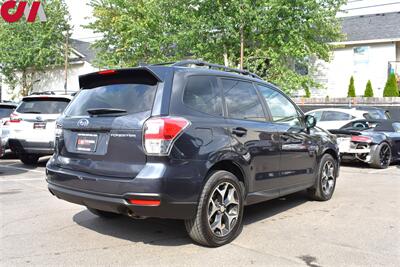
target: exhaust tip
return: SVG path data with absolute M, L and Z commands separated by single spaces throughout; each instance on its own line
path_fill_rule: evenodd
M 137 219 L 147 219 L 147 217 L 139 216 L 135 214 L 132 210 L 128 210 L 127 213 L 127 214 L 130 218 Z

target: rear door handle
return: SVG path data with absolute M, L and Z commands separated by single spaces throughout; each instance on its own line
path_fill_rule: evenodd
M 232 134 L 233 134 L 239 137 L 245 136 L 247 133 L 247 129 L 239 127 L 237 128 L 236 128 L 232 130 Z

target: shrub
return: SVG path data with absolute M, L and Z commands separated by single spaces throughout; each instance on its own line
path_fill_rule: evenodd
M 398 97 L 399 95 L 399 91 L 395 74 L 393 73 L 392 72 L 388 78 L 388 79 L 384 89 L 383 96 L 386 97 Z
M 356 97 L 356 93 L 355 88 L 353 75 L 352 77 L 351 75 L 350 82 L 348 90 L 348 97 Z
M 370 79 L 367 83 L 366 88 L 364 93 L 364 97 L 373 97 L 374 95 L 374 94 L 372 86 Z

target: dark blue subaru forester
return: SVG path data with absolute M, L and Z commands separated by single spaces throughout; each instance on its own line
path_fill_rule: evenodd
M 331 135 L 315 127 L 315 117 L 304 116 L 301 110 L 280 90 L 251 73 L 199 61 L 186 61 L 167 65 L 157 65 L 127 69 L 101 71 L 80 77 L 80 90 L 57 122 L 55 153 L 47 165 L 47 179 L 50 192 L 61 199 L 85 206 L 97 216 L 110 218 L 125 214 L 134 218 L 153 217 L 183 219 L 190 237 L 195 241 L 206 246 L 219 246 L 229 243 L 240 233 L 244 206 L 283 196 L 301 190 L 307 190 L 312 199 L 323 201 L 329 200 L 333 194 L 339 170 L 338 146 Z

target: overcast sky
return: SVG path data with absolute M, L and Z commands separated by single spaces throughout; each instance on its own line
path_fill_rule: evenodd
M 87 24 L 92 16 L 92 12 L 91 8 L 87 5 L 91 0 L 66 0 L 72 19 L 72 25 L 74 26 L 74 30 L 72 38 L 78 39 L 90 42 L 100 35 L 92 33 L 90 30 L 84 29 L 80 26 Z M 400 0 L 349 0 L 347 5 L 342 8 L 348 12 L 344 14 L 340 14 L 340 16 L 353 16 L 369 14 L 382 13 L 400 11 Z
M 65 0 L 69 8 L 69 11 L 72 18 L 72 22 L 71 23 L 74 27 L 72 38 L 79 39 L 85 41 L 92 41 L 96 35 L 89 30 L 83 29 L 81 25 L 89 24 L 87 23 L 91 20 L 86 19 L 92 17 L 92 9 L 87 5 L 91 0 Z

